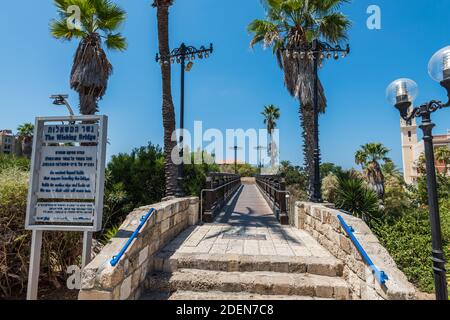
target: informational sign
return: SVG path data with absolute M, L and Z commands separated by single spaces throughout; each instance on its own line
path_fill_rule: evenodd
M 91 203 L 60 202 L 59 202 L 53 203 L 37 203 L 36 208 L 36 214 L 35 218 L 37 222 L 45 222 L 66 223 L 64 222 L 73 223 L 92 223 L 94 216 L 94 205 Z
M 37 194 L 39 198 L 54 199 L 95 199 L 96 174 L 97 160 L 97 147 L 91 146 L 81 147 L 43 147 L 41 157 L 38 190 Z
M 44 126 L 43 135 L 43 143 L 82 143 L 97 142 L 98 138 L 99 126 L 96 124 L 75 124 L 73 125 L 48 125 Z
M 30 183 L 26 225 L 26 229 L 33 230 L 77 231 L 92 232 L 99 231 L 101 227 L 103 204 L 107 116 L 80 116 L 78 117 L 39 118 L 36 119 L 32 161 L 32 175 Z

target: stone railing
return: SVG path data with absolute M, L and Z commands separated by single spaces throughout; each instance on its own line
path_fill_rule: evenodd
M 340 212 L 330 206 L 303 202 L 297 202 L 295 206 L 295 226 L 308 232 L 333 255 L 344 262 L 344 277 L 350 285 L 352 299 L 373 300 L 408 300 L 417 298 L 414 286 L 408 282 L 407 278 L 398 268 L 396 264 L 385 248 L 381 245 L 366 223 L 360 219 Z M 337 215 L 342 217 L 346 223 L 354 229 L 356 238 L 378 268 L 386 273 L 389 278 L 383 286 L 377 281 L 368 265 L 364 261 L 356 247 L 343 229 Z
M 148 273 L 153 270 L 153 255 L 189 226 L 198 224 L 199 218 L 199 198 L 182 198 L 180 199 L 172 199 L 146 207 L 139 208 L 129 214 L 118 233 L 82 272 L 82 286 L 79 296 L 79 300 L 132 300 L 139 299 L 144 281 Z M 132 243 L 119 262 L 115 267 L 111 266 L 111 259 L 120 252 L 132 234 L 139 225 L 142 218 L 151 208 L 155 208 L 155 212 L 142 228 L 140 234 Z

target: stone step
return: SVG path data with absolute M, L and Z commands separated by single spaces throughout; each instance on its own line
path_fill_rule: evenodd
M 189 254 L 165 252 L 159 252 L 154 259 L 154 271 L 171 273 L 181 269 L 197 269 L 214 271 L 239 272 L 249 272 L 260 271 L 290 273 L 306 273 L 333 277 L 334 276 L 340 277 L 343 273 L 343 263 L 334 257 L 311 257 L 267 256 L 260 256 L 220 254 Z
M 150 274 L 146 280 L 145 286 L 147 291 L 166 292 L 173 293 L 177 291 L 209 292 L 213 291 L 230 292 L 235 293 L 246 292 L 251 294 L 303 296 L 344 300 L 349 298 L 349 287 L 343 278 L 314 275 L 310 274 L 295 274 L 272 272 L 229 272 L 191 269 L 181 269 L 173 273 L 158 273 Z
M 229 301 L 240 301 L 263 300 L 331 300 L 329 299 L 312 297 L 302 296 L 276 295 L 266 295 L 254 294 L 245 292 L 235 293 L 215 291 L 205 292 L 181 291 L 177 291 L 170 296 L 168 300 L 194 301 L 198 300 Z

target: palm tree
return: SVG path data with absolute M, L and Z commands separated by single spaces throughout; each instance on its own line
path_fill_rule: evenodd
M 26 123 L 21 125 L 17 128 L 19 140 L 21 144 L 22 155 L 26 157 L 30 158 L 32 153 L 32 145 L 34 130 L 34 125 L 31 123 Z
M 255 20 L 249 25 L 248 30 L 255 35 L 250 43 L 251 47 L 260 42 L 266 47 L 271 45 L 279 65 L 284 72 L 284 82 L 290 94 L 300 101 L 299 113 L 303 131 L 305 166 L 310 177 L 310 181 L 314 174 L 314 147 L 315 143 L 314 132 L 314 112 L 313 108 L 314 86 L 313 62 L 298 55 L 289 55 L 282 49 L 289 45 L 298 45 L 311 44 L 314 39 L 321 39 L 334 44 L 347 38 L 347 31 L 351 24 L 347 17 L 338 11 L 342 4 L 348 2 L 347 0 L 262 0 L 267 12 L 266 20 Z M 319 111 L 324 114 L 326 107 L 326 100 L 323 87 L 319 80 Z
M 366 175 L 369 185 L 375 190 L 381 200 L 384 198 L 385 188 L 385 179 L 381 167 L 380 162 L 383 161 L 384 163 L 393 161 L 386 155 L 391 151 L 379 143 L 369 143 L 360 147 L 362 148 L 356 152 L 355 156 L 355 160 L 356 164 L 361 165 Z
M 269 135 L 271 135 L 276 127 L 277 125 L 276 121 L 280 118 L 280 109 L 277 107 L 271 104 L 264 107 L 264 111 L 261 113 L 264 117 L 264 124 L 266 124 Z
M 435 153 L 436 160 L 444 164 L 444 176 L 446 176 L 449 169 L 450 161 L 450 150 L 448 146 L 442 146 L 444 147 L 440 147 L 436 148 Z
M 79 106 L 81 115 L 91 115 L 98 112 L 98 102 L 104 95 L 107 89 L 108 81 L 113 69 L 102 47 L 103 43 L 108 49 L 124 51 L 127 46 L 125 38 L 117 31 L 127 17 L 125 11 L 109 0 L 53 0 L 58 12 L 59 18 L 52 21 L 50 27 L 51 33 L 55 38 L 67 41 L 75 39 L 80 41 L 75 55 L 71 72 L 70 85 L 79 95 L 80 102 Z M 80 21 L 76 26 L 71 22 L 73 5 L 80 9 Z
M 272 168 L 275 164 L 276 154 L 276 148 L 275 143 L 273 140 L 273 136 L 272 134 L 277 125 L 277 121 L 280 117 L 280 109 L 272 104 L 270 105 L 265 106 L 264 111 L 261 113 L 264 117 L 264 124 L 267 126 L 267 130 L 269 135 L 269 139 L 268 152 L 271 158 L 271 164 Z
M 162 85 L 163 97 L 162 110 L 164 133 L 165 174 L 166 188 L 166 196 L 174 196 L 177 186 L 177 168 L 172 159 L 172 152 L 176 146 L 176 141 L 172 141 L 172 135 L 176 129 L 174 103 L 173 105 L 171 82 L 171 65 L 167 58 L 166 62 L 161 63 Z M 153 5 L 157 10 L 158 35 L 159 47 L 159 52 L 161 57 L 167 57 L 170 55 L 169 36 L 169 7 L 173 4 L 173 0 L 154 0 Z

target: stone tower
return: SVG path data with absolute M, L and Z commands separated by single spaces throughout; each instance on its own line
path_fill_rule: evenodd
M 417 131 L 416 119 L 414 118 L 408 123 L 401 118 L 401 132 L 402 146 L 403 168 L 404 178 L 407 184 L 411 184 L 415 183 L 414 177 L 416 176 L 414 164 L 414 149 L 418 142 Z

